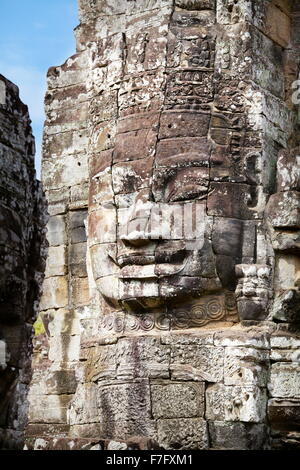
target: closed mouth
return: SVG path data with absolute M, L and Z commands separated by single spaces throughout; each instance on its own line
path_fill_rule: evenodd
M 155 258 L 154 254 L 150 255 L 144 254 L 127 254 L 122 255 L 122 254 L 117 257 L 117 259 L 118 265 L 122 268 L 128 266 L 136 265 L 141 266 L 149 265 L 154 264 L 155 260 Z
M 162 264 L 140 265 L 135 265 L 125 266 L 120 270 L 119 277 L 121 279 L 141 279 L 145 280 L 147 279 L 151 280 L 174 275 L 180 273 L 184 269 L 184 265 L 161 263 Z
M 182 263 L 186 255 L 186 249 L 176 249 L 172 251 L 170 250 L 166 251 L 158 246 L 155 254 L 146 254 L 140 253 L 126 254 L 122 254 L 117 257 L 117 261 L 118 265 L 122 268 L 128 266 L 143 266 L 155 264 L 159 264 L 159 265 L 168 263 L 171 264 L 175 264 Z

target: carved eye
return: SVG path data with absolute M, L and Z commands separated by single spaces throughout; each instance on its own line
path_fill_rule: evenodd
M 181 186 L 183 187 L 176 189 L 175 187 L 167 196 L 167 202 L 186 201 L 198 199 L 199 200 L 204 198 L 207 197 L 208 192 L 208 188 L 205 186 L 201 185 L 197 185 L 191 184 L 192 185 Z
M 100 205 L 105 209 L 115 209 L 116 207 L 114 202 L 112 201 L 107 201 L 102 204 Z

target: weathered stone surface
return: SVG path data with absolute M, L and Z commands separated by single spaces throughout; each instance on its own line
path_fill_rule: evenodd
M 30 441 L 30 447 L 69 448 L 72 437 L 74 446 L 115 450 L 158 446 L 167 449 L 256 449 L 298 444 L 295 428 L 297 409 L 298 339 L 299 273 L 299 136 L 297 109 L 291 96 L 292 84 L 298 78 L 300 41 L 297 37 L 299 2 L 281 1 L 141 0 L 137 2 L 105 0 L 79 1 L 80 25 L 76 30 L 77 52 L 61 66 L 49 69 L 44 145 L 43 178 L 51 214 L 48 235 L 50 245 L 41 316 L 45 330 L 36 343 L 31 409 L 37 396 L 63 396 L 67 389 L 71 395 L 57 427 L 44 432 L 45 441 Z M 13 131 L 13 152 L 6 152 L 6 159 L 13 162 L 20 143 Z M 15 209 L 10 230 L 19 221 Z M 53 442 L 62 428 L 64 440 Z M 54 373 L 68 370 L 61 380 Z
M 263 328 L 259 329 L 254 326 L 249 326 L 247 327 L 229 330 L 217 331 L 214 337 L 214 345 L 218 346 L 229 347 L 250 347 L 261 350 L 270 349 L 270 336 L 269 332 L 264 330 Z
M 75 374 L 74 370 L 59 370 L 53 372 L 49 378 L 46 383 L 47 391 L 50 395 L 52 393 L 63 394 L 61 395 L 67 394 L 71 394 L 75 392 L 77 384 L 76 381 Z
M 224 372 L 224 348 L 206 346 L 200 347 L 196 345 L 175 343 L 175 344 L 171 346 L 171 361 L 170 366 L 172 378 L 179 380 L 187 380 L 191 379 L 196 380 L 205 380 L 209 382 L 218 382 L 222 380 Z
M 271 422 L 274 429 L 296 431 L 299 429 L 300 417 L 300 401 L 295 399 L 270 399 L 268 405 L 268 418 Z
M 242 450 L 262 450 L 267 447 L 267 429 L 265 424 L 231 423 L 214 421 L 209 423 L 209 428 L 211 440 L 211 447 L 215 449 Z
M 270 356 L 271 360 L 275 361 L 284 362 L 286 361 L 295 363 L 300 361 L 300 353 L 299 349 L 300 345 L 300 338 L 298 334 L 284 331 L 279 331 L 272 334 L 270 341 L 271 347 Z
M 58 246 L 66 244 L 67 238 L 65 222 L 65 217 L 60 215 L 58 216 L 54 216 L 50 217 L 47 227 L 47 237 L 50 246 Z
M 66 421 L 66 416 L 68 407 L 71 397 L 70 395 L 48 395 L 46 396 L 40 396 L 39 400 L 34 409 L 32 407 L 29 414 L 29 418 L 32 423 L 54 423 L 61 424 Z
M 71 245 L 69 249 L 69 258 L 68 263 L 71 275 L 75 277 L 87 277 L 86 258 L 86 253 L 87 247 L 85 242 L 81 243 L 76 243 Z
M 223 421 L 232 421 L 251 422 L 255 423 L 264 422 L 266 413 L 267 395 L 265 390 L 253 385 L 240 387 L 241 386 L 225 386 L 221 384 L 216 384 L 208 387 L 206 394 L 207 405 L 206 410 L 206 418 L 210 420 Z
M 134 436 L 155 438 L 156 428 L 156 422 L 151 418 L 150 409 L 150 388 L 147 380 L 140 380 L 138 383 L 116 384 L 108 387 L 101 387 L 98 392 L 97 403 L 102 423 L 102 433 L 109 438 L 112 436 L 117 439 L 127 439 Z
M 268 204 L 267 213 L 271 220 L 273 227 L 278 228 L 296 229 L 300 224 L 300 200 L 299 191 L 286 191 L 272 195 Z
M 51 337 L 49 344 L 49 360 L 57 363 L 66 362 L 73 362 L 78 361 L 80 352 L 80 335 L 75 335 L 73 336 L 65 334 L 62 334 L 58 337 Z
M 235 348 L 229 347 L 225 349 L 224 372 L 224 385 L 234 385 L 241 386 L 256 385 L 260 387 L 266 386 L 268 379 L 269 352 L 264 350 L 258 350 L 254 348 Z
M 161 382 L 161 384 L 156 384 L 151 386 L 151 391 L 152 413 L 155 418 L 172 418 L 203 417 L 204 413 L 204 405 L 205 391 L 204 384 L 186 383 L 175 383 Z
M 161 344 L 159 338 L 148 336 L 143 337 L 125 338 L 118 341 L 118 377 L 136 378 L 140 377 L 163 378 L 169 378 L 170 348 L 171 347 Z
M 299 363 L 283 363 L 279 362 L 271 365 L 271 374 L 269 387 L 269 391 L 272 397 L 285 398 L 299 398 L 300 394 L 299 389 L 300 371 L 300 367 Z
M 68 412 L 69 414 L 69 421 L 72 426 L 75 425 L 84 424 L 99 423 L 101 418 L 99 414 L 99 409 L 97 403 L 97 385 L 93 384 L 79 384 L 75 398 L 72 401 Z
M 282 151 L 279 156 L 277 163 L 277 170 L 278 174 L 277 179 L 278 191 L 288 191 L 295 190 L 299 191 L 300 187 L 299 162 L 300 155 L 299 154 L 299 148 L 295 148 L 292 152 Z
M 46 266 L 45 277 L 48 278 L 56 276 L 63 276 L 67 274 L 66 251 L 66 245 L 55 246 L 49 247 L 48 252 L 48 256 Z
M 41 300 L 41 304 L 40 306 L 41 310 L 45 310 L 53 308 L 61 308 L 67 306 L 68 302 L 68 285 L 66 276 L 56 276 L 46 279 L 45 280 L 43 286 L 43 295 Z
M 164 449 L 189 450 L 196 450 L 208 448 L 208 441 L 207 424 L 203 419 L 195 418 L 183 418 L 181 419 L 160 419 L 158 422 L 158 438 L 161 445 Z
M 275 321 L 277 320 L 296 324 L 299 323 L 299 318 L 300 296 L 299 289 L 295 288 L 286 290 L 277 295 L 274 301 L 271 312 Z

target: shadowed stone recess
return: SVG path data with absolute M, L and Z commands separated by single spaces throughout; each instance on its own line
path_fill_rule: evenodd
M 24 430 L 27 423 L 28 409 L 27 395 L 31 378 L 31 364 L 33 325 L 36 319 L 45 266 L 46 251 L 45 228 L 47 220 L 46 205 L 40 184 L 36 179 L 34 166 L 35 143 L 32 134 L 27 106 L 20 101 L 18 88 L 0 74 L 0 449 L 22 449 L 24 442 Z

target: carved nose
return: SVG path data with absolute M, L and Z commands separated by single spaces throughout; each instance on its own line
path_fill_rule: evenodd
M 132 246 L 138 248 L 148 245 L 151 241 L 151 240 L 149 237 L 141 235 L 140 237 L 136 236 L 132 238 L 128 237 L 121 237 L 121 239 L 125 245 L 130 246 Z
M 154 204 L 151 200 L 152 198 L 149 190 L 145 189 L 140 192 L 137 196 L 132 207 L 129 211 L 127 216 L 123 222 L 120 238 L 125 245 L 131 245 L 135 247 L 140 247 L 149 244 L 153 239 L 151 232 L 150 222 L 151 216 L 151 211 L 154 205 Z

